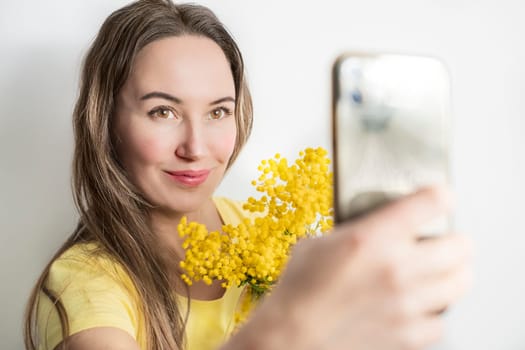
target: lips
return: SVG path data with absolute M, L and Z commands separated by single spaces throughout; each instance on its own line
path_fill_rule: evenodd
M 173 180 L 183 185 L 192 187 L 197 186 L 205 182 L 211 170 L 202 169 L 204 170 L 194 170 L 172 171 L 165 171 L 166 174 Z

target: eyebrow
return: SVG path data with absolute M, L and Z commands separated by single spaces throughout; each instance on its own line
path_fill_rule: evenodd
M 153 91 L 141 97 L 141 100 L 151 99 L 152 98 L 160 98 L 171 101 L 178 104 L 181 104 L 182 102 L 180 99 L 167 93 L 155 91 Z
M 171 101 L 178 104 L 182 104 L 182 100 L 181 99 L 177 97 L 164 92 L 154 91 L 149 93 L 148 93 L 139 99 L 144 100 L 154 98 L 160 98 Z M 232 97 L 228 96 L 216 100 L 211 102 L 209 105 L 214 105 L 219 104 L 223 102 L 231 102 L 235 103 L 235 99 Z

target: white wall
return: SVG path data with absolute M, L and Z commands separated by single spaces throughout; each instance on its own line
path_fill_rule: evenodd
M 468 297 L 451 311 L 447 319 L 447 336 L 440 349 L 525 349 L 525 254 L 525 225 L 523 217 L 525 190 L 525 141 L 520 136 L 525 130 L 525 105 L 522 101 L 525 83 L 525 41 L 525 6 L 520 1 L 418 0 L 319 1 L 281 1 L 205 0 L 232 31 L 244 53 L 255 105 L 255 127 L 251 140 L 218 192 L 241 200 L 252 192 L 249 182 L 255 175 L 258 161 L 278 151 L 291 156 L 305 146 L 329 146 L 329 118 L 330 66 L 335 56 L 344 50 L 369 49 L 437 55 L 447 62 L 452 73 L 455 122 L 453 163 L 457 197 L 457 226 L 475 240 L 475 286 Z M 22 349 L 21 328 L 23 306 L 34 280 L 53 252 L 73 228 L 76 216 L 71 199 L 69 183 L 72 143 L 70 115 L 76 94 L 78 70 L 81 57 L 105 16 L 127 1 L 69 1 L 63 0 L 22 2 L 2 0 L 0 4 L 0 229 L 1 349 Z

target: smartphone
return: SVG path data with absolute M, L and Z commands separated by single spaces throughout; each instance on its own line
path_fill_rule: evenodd
M 450 184 L 450 148 L 452 131 L 450 77 L 445 64 L 438 58 L 427 56 L 407 54 L 356 52 L 348 52 L 337 57 L 332 68 L 332 134 L 334 161 L 334 214 L 336 223 L 357 218 L 389 202 L 427 185 L 440 182 Z M 423 228 L 419 233 L 422 237 L 435 235 L 451 229 L 451 217 L 437 219 Z

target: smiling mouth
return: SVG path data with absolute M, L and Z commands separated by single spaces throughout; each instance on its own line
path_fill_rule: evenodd
M 182 171 L 165 171 L 166 174 L 173 180 L 183 185 L 190 187 L 200 186 L 199 185 L 205 182 L 211 170 L 184 170 Z

